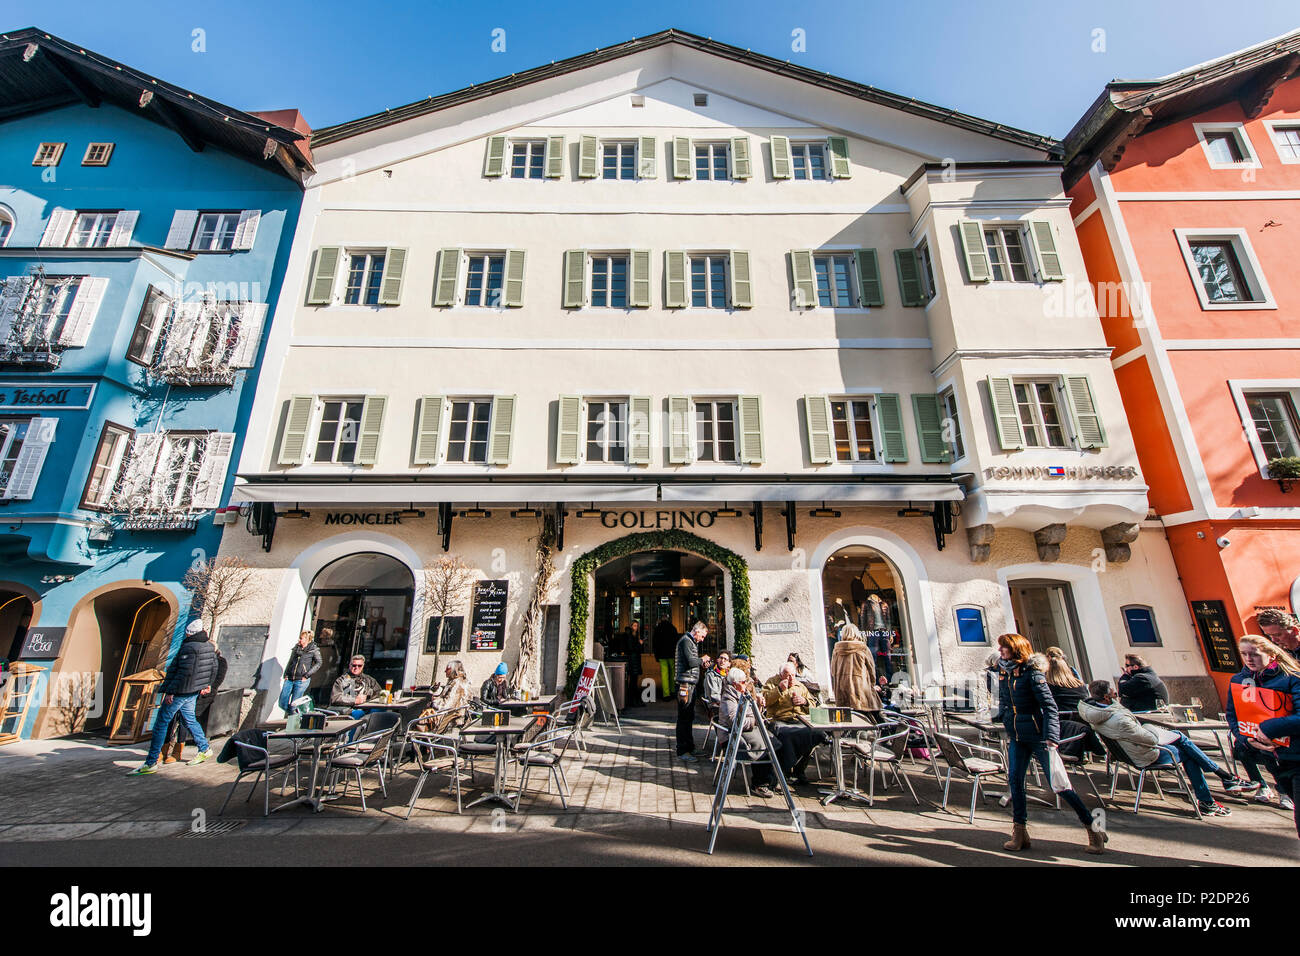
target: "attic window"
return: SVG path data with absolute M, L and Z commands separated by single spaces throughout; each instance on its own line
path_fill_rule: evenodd
M 694 106 L 701 107 L 708 106 L 708 94 L 697 92 L 693 94 L 694 100 Z
M 91 142 L 88 146 L 82 162 L 82 166 L 107 166 L 115 145 L 114 143 L 97 143 Z
M 631 94 L 631 107 L 644 107 L 645 103 L 645 97 L 641 94 Z
M 33 162 L 33 166 L 57 166 L 61 159 L 66 143 L 52 143 L 46 142 L 39 145 Z

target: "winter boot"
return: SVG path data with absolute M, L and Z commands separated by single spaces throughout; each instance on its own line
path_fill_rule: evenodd
M 1104 831 L 1095 830 L 1090 828 L 1087 830 L 1088 840 L 1088 845 L 1085 851 L 1090 854 L 1103 854 L 1105 844 L 1108 840 L 1108 834 Z
M 1026 825 L 1020 824 L 1014 824 L 1011 839 L 1003 845 L 1005 850 L 1012 851 L 1017 851 L 1031 848 L 1031 844 Z

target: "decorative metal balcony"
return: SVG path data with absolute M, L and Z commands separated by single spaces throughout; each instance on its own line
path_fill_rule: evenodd
M 32 347 L 25 343 L 8 341 L 0 347 L 0 364 L 11 365 L 46 370 L 53 370 L 58 368 L 61 362 L 61 352 L 53 348 Z
M 127 531 L 171 531 L 190 532 L 197 528 L 198 518 L 196 514 L 185 512 L 161 512 L 157 513 L 139 513 L 121 516 L 121 529 Z

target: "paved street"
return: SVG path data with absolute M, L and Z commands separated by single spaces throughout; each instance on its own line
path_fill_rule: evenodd
M 565 762 L 573 795 L 568 813 L 546 792 L 529 793 L 518 816 L 485 803 L 458 816 L 438 777 L 431 779 L 410 822 L 403 819 L 416 774 L 407 768 L 394 775 L 386 800 L 367 776 L 368 812 L 362 813 L 355 792 L 315 815 L 300 807 L 263 819 L 260 795 L 246 803 L 244 782 L 223 818 L 216 815 L 235 773 L 232 764 L 169 765 L 150 778 L 124 775 L 143 758 L 143 748 L 112 748 L 83 740 L 25 741 L 0 748 L 0 774 L 6 799 L 0 805 L 0 863 L 5 865 L 258 864 L 521 864 L 647 865 L 664 864 L 909 865 L 1294 866 L 1300 853 L 1289 812 L 1223 797 L 1233 816 L 1198 823 L 1182 798 L 1146 796 L 1140 816 L 1129 813 L 1133 793 L 1122 786 L 1109 813 L 1110 851 L 1100 859 L 1082 854 L 1082 834 L 1067 811 L 1031 810 L 1032 851 L 1013 855 L 1000 849 L 1010 826 L 1009 811 L 991 799 L 978 810 L 975 825 L 967 824 L 968 786 L 956 783 L 950 812 L 938 810 L 940 791 L 932 775 L 918 767 L 909 771 L 923 806 L 895 788 L 878 794 L 875 807 L 818 804 L 816 787 L 800 787 L 796 793 L 816 856 L 809 860 L 777 799 L 746 798 L 737 780 L 716 852 L 708 858 L 705 826 L 712 794 L 710 764 L 683 765 L 672 756 L 672 725 L 662 720 L 631 719 L 621 735 L 598 726 L 588 736 L 589 753 Z M 490 784 L 490 761 L 483 761 L 466 803 Z

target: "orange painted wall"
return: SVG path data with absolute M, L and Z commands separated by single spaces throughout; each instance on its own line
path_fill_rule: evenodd
M 1151 371 L 1144 357 L 1125 364 L 1114 371 L 1130 426 L 1143 475 L 1149 486 L 1148 499 L 1158 514 L 1169 515 L 1185 512 L 1191 508 L 1191 500 L 1183 477 L 1176 450 L 1167 425 Z
M 1076 231 L 1084 257 L 1106 340 L 1118 356 L 1140 346 L 1140 338 L 1136 327 L 1133 306 L 1122 283 L 1116 259 L 1112 252 L 1102 216 L 1095 212 L 1076 226 Z

